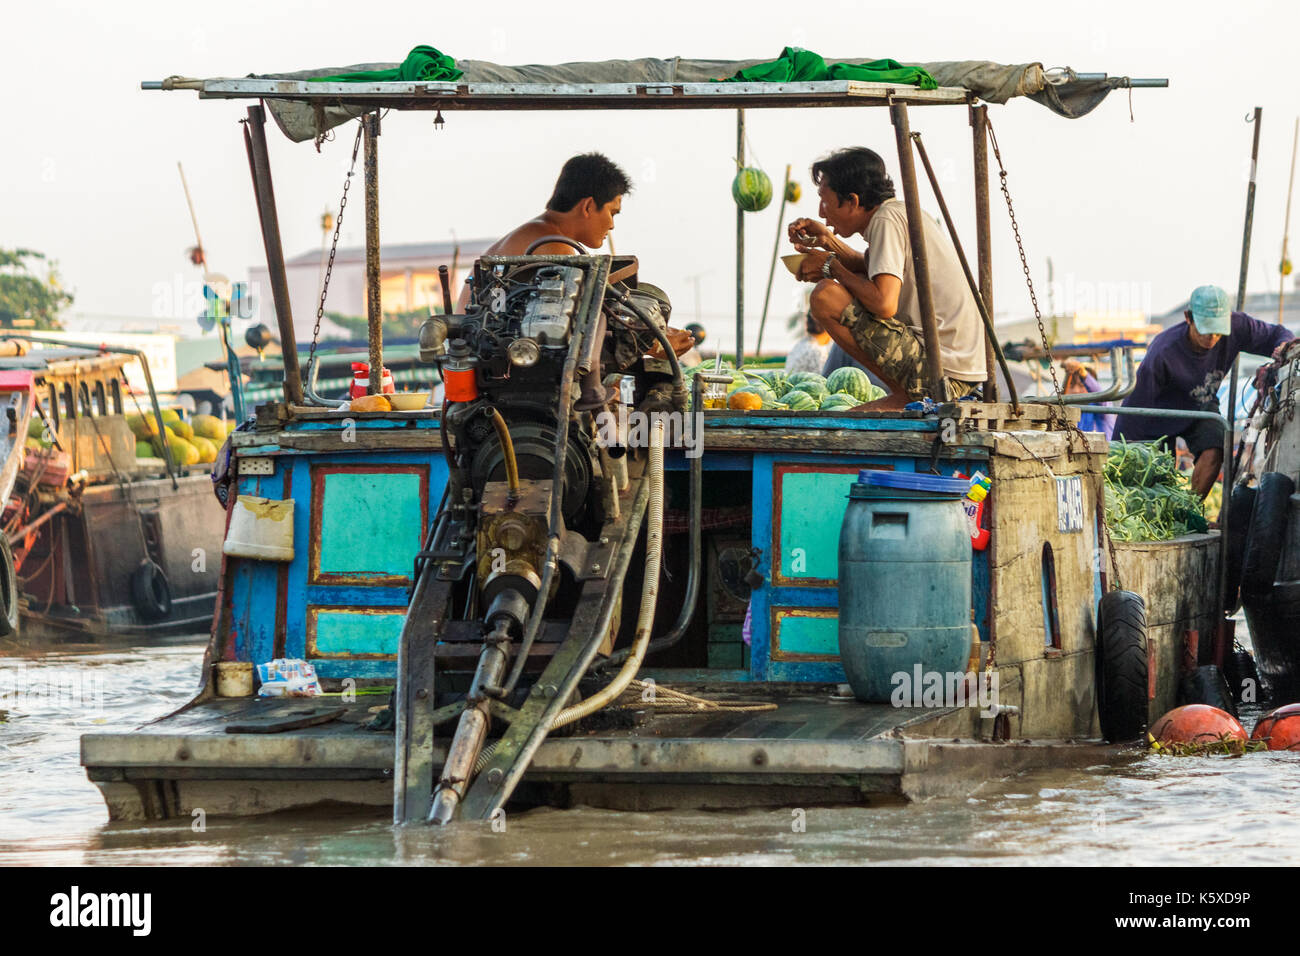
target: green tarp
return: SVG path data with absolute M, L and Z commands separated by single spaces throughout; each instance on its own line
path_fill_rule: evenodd
M 880 59 L 859 64 L 837 63 L 828 65 L 821 56 L 813 52 L 794 47 L 786 47 L 776 60 L 766 62 L 738 71 L 724 82 L 790 82 L 813 81 L 857 81 L 913 85 L 926 90 L 936 89 L 938 85 L 932 76 L 923 68 L 905 66 L 892 59 Z
M 354 72 L 310 78 L 311 81 L 320 82 L 448 81 L 457 81 L 464 75 L 452 58 L 427 45 L 421 45 L 413 48 L 402 63 L 393 69 Z

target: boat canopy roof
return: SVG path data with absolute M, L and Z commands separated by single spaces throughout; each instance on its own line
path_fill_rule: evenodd
M 1041 63 L 1007 65 L 977 60 L 916 63 L 933 77 L 939 88 L 926 90 L 907 84 L 836 80 L 797 82 L 715 82 L 768 60 L 705 60 L 673 57 L 512 66 L 476 60 L 455 60 L 463 76 L 453 81 L 398 80 L 308 82 L 314 78 L 396 69 L 396 63 L 372 63 L 233 78 L 200 79 L 177 76 L 141 84 L 144 89 L 197 89 L 201 98 L 264 99 L 284 134 L 295 142 L 318 138 L 331 129 L 376 108 L 426 110 L 671 109 L 738 108 L 887 105 L 890 101 L 916 105 L 960 105 L 982 100 L 999 104 L 1023 95 L 1070 119 L 1087 114 L 1115 88 L 1168 85 L 1166 80 L 1140 80 L 1064 69 L 1046 70 Z M 837 63 L 860 65 L 872 62 L 869 58 L 842 58 Z

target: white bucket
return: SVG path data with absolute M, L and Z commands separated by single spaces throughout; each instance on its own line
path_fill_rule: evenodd
M 249 662 L 220 662 L 215 665 L 215 689 L 217 696 L 230 698 L 253 696 L 253 664 Z
M 292 561 L 294 557 L 293 528 L 294 500 L 277 500 L 246 495 L 239 495 L 235 504 L 223 548 L 223 553 L 232 556 L 271 561 Z

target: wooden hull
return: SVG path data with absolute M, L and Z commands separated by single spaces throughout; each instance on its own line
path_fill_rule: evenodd
M 20 639 L 24 644 L 130 642 L 145 642 L 177 635 L 209 632 L 220 570 L 225 514 L 212 494 L 207 474 L 179 478 L 177 489 L 165 478 L 92 486 L 82 492 L 79 512 L 63 511 L 35 531 L 18 572 L 27 598 L 21 614 Z M 166 576 L 172 600 L 170 613 L 159 618 L 143 613 L 133 597 L 132 575 L 146 557 L 158 564 Z

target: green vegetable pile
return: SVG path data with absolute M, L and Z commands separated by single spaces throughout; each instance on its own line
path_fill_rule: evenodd
M 720 373 L 732 377 L 732 383 L 727 389 L 728 397 L 737 392 L 753 393 L 759 397 L 763 409 L 837 412 L 851 409 L 884 396 L 884 390 L 872 384 L 865 372 L 856 368 L 837 369 L 828 379 L 814 372 L 796 372 L 788 375 L 780 368 L 743 367 L 737 370 L 724 362 Z M 704 371 L 714 372 L 713 362 L 682 369 L 689 392 L 695 374 Z
M 1112 538 L 1121 541 L 1154 541 L 1167 540 L 1186 534 L 1207 532 L 1208 526 L 1201 501 L 1192 490 L 1186 477 L 1177 470 L 1173 453 L 1155 444 L 1129 443 L 1122 439 L 1112 443 L 1104 470 L 1105 490 L 1105 519 Z

